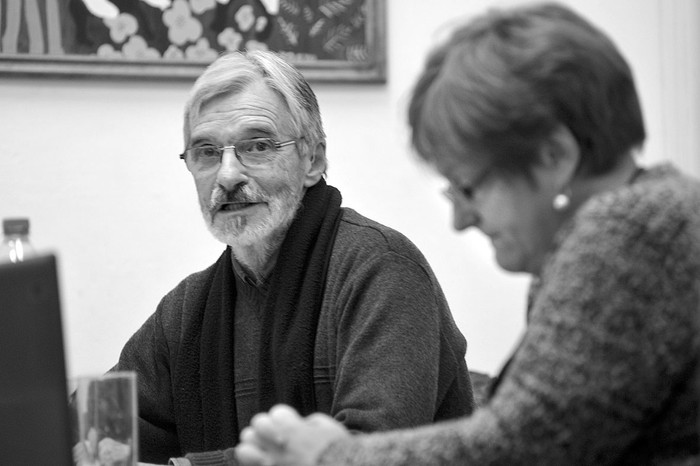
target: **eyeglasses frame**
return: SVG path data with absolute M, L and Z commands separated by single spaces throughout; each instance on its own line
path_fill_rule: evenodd
M 282 142 L 275 141 L 274 139 L 268 138 L 252 138 L 241 140 L 244 141 L 267 140 L 272 142 L 276 151 L 282 148 L 296 143 L 303 138 L 297 138 Z M 250 168 L 250 166 L 244 163 L 240 155 L 239 155 L 235 145 L 217 146 L 209 143 L 206 147 L 210 146 L 221 151 L 220 160 L 226 149 L 232 149 L 237 160 L 244 166 Z M 179 156 L 180 159 L 186 162 L 187 152 L 198 147 L 187 147 Z
M 469 202 L 473 202 L 475 193 L 494 173 L 493 167 L 489 167 L 482 170 L 480 174 L 474 179 L 470 183 L 459 186 L 451 184 L 451 185 L 442 192 L 450 201 L 455 202 L 460 200 L 465 200 Z

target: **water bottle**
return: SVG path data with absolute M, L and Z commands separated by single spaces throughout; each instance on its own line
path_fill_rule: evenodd
M 20 262 L 31 256 L 35 255 L 35 250 L 29 239 L 29 218 L 7 218 L 3 220 L 3 241 L 0 247 L 0 262 L 11 262 L 13 263 Z

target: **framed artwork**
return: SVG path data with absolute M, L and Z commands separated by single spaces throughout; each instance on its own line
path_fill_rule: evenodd
M 235 50 L 267 49 L 278 52 L 299 68 L 311 82 L 386 82 L 385 0 L 0 0 L 0 75 L 30 75 L 76 77 L 112 77 L 147 79 L 193 79 L 220 54 Z

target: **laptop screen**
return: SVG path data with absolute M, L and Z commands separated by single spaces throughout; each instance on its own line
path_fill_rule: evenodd
M 56 259 L 53 255 L 44 255 L 21 262 L 0 264 L 0 448 L 3 464 L 16 465 L 72 465 L 69 416 L 60 302 L 57 276 Z

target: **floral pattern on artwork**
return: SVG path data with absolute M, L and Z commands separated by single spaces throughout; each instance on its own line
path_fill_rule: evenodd
M 0 0 L 0 54 L 5 55 L 92 55 L 111 60 L 211 61 L 222 52 L 247 49 L 268 49 L 277 51 L 297 60 L 327 60 L 360 61 L 367 59 L 366 0 L 208 0 Z

